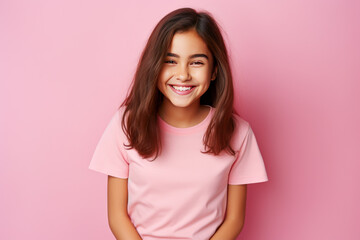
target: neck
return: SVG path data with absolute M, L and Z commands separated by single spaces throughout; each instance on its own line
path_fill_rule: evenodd
M 175 127 L 184 128 L 194 126 L 199 123 L 206 118 L 209 111 L 209 107 L 200 105 L 200 102 L 198 102 L 186 107 L 178 107 L 169 102 L 164 101 L 161 105 L 159 109 L 159 114 L 162 119 L 169 124 Z

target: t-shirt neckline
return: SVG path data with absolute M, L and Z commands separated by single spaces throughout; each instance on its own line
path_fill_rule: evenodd
M 161 130 L 163 130 L 174 133 L 181 134 L 187 134 L 200 131 L 199 130 L 205 129 L 210 121 L 214 110 L 212 106 L 208 105 L 204 105 L 210 107 L 210 109 L 206 117 L 199 123 L 193 126 L 184 128 L 175 127 L 169 124 L 162 119 L 159 115 L 159 113 L 157 116 L 159 124 Z

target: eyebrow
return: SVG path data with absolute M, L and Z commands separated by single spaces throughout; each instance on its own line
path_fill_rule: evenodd
M 194 54 L 189 57 L 190 58 L 203 57 L 207 59 L 209 59 L 207 55 L 205 54 Z M 180 56 L 178 54 L 172 53 L 167 53 L 167 56 L 170 56 L 179 58 Z

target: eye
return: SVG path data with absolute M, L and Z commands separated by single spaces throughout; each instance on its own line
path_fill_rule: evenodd
M 205 64 L 199 61 L 196 61 L 191 64 L 200 65 L 201 65 Z
M 165 60 L 165 64 L 166 63 L 174 64 L 176 62 L 172 60 Z

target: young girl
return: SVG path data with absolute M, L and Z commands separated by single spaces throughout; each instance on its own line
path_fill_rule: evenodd
M 241 118 L 233 109 L 233 85 L 227 50 L 217 23 L 209 13 L 196 11 L 190 8 L 182 8 L 169 13 L 158 23 L 149 38 L 138 65 L 130 92 L 113 116 L 96 147 L 89 168 L 108 175 L 108 217 L 110 229 L 117 239 L 131 240 L 140 239 L 148 240 L 165 239 L 227 240 L 236 239 L 244 224 L 247 184 L 268 181 L 264 163 L 253 132 L 248 122 Z

